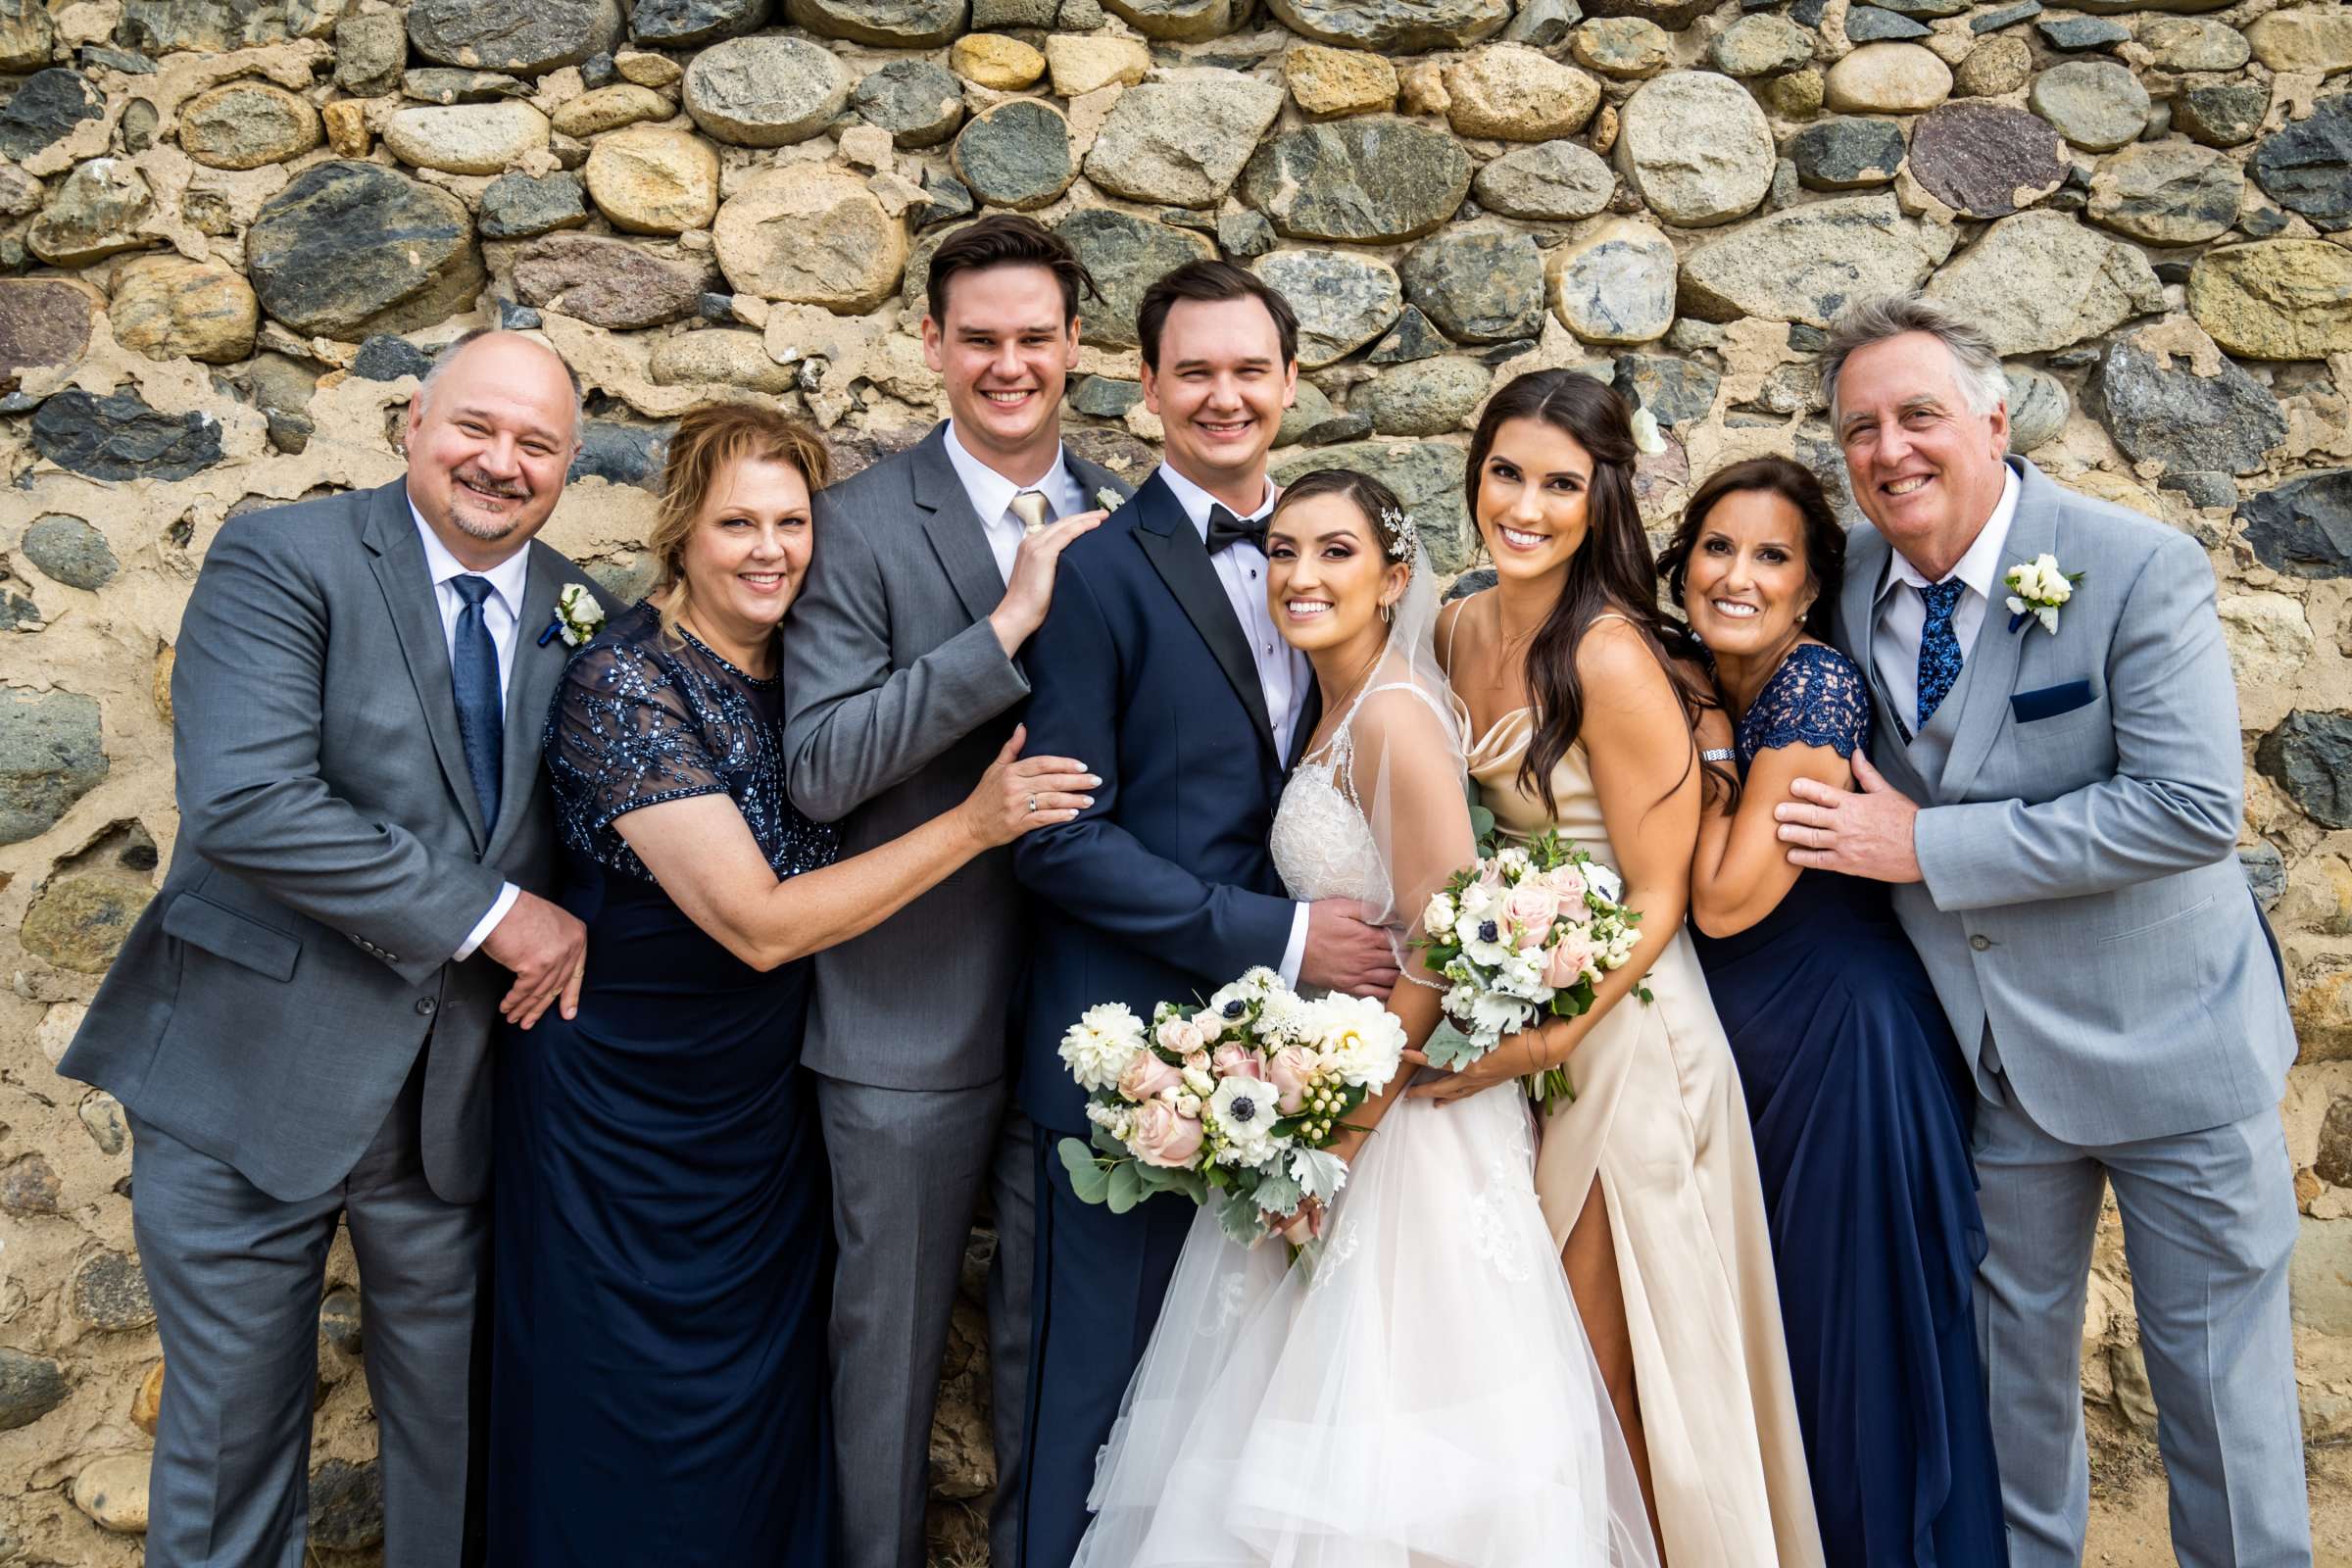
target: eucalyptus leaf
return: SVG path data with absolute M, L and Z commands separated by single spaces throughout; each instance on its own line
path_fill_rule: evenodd
M 1124 1161 L 1110 1167 L 1107 1188 L 1106 1205 L 1114 1215 L 1128 1212 L 1146 1196 L 1137 1165 L 1132 1161 Z

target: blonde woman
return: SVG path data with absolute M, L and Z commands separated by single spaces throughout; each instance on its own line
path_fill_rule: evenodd
M 642 1562 L 826 1566 L 832 1547 L 826 1341 L 829 1228 L 825 1167 L 798 1056 L 809 954 L 866 931 L 988 848 L 1077 813 L 1097 780 L 1067 759 L 1018 760 L 1019 729 L 962 805 L 887 844 L 837 864 L 833 831 L 801 817 L 784 795 L 777 633 L 812 559 L 811 493 L 827 479 L 827 457 L 814 431 L 763 406 L 726 402 L 689 412 L 672 440 L 651 550 L 657 585 L 575 653 L 555 698 L 545 739 L 564 868 L 563 902 L 589 929 L 579 1004 L 501 1043 L 496 1098 L 496 1316 L 489 1468 L 491 1559 L 506 1565 Z

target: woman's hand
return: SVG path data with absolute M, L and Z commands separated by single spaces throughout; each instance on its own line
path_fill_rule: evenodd
M 1004 596 L 988 618 L 1008 659 L 1012 656 L 1043 621 L 1051 603 L 1059 557 L 1067 546 L 1100 524 L 1109 514 L 1105 511 L 1090 511 L 1053 521 L 1027 534 L 1018 547 Z
M 1328 1212 L 1320 1200 L 1309 1197 L 1302 1200 L 1298 1209 L 1288 1216 L 1262 1211 L 1259 1218 L 1269 1234 L 1279 1236 L 1295 1248 L 1301 1248 L 1322 1237 Z
M 969 832 L 985 849 L 1001 846 L 1037 827 L 1070 820 L 1094 803 L 1092 796 L 1082 792 L 1098 787 L 1102 780 L 1071 759 L 1055 757 L 1019 758 L 1026 736 L 1025 724 L 1017 727 L 960 808 Z
M 1554 1064 L 1546 1052 L 1545 1035 L 1550 1019 L 1505 1036 L 1482 1057 L 1457 1071 L 1444 1072 L 1432 1081 L 1415 1085 L 1406 1091 L 1409 1098 L 1437 1101 L 1442 1104 L 1461 1100 L 1495 1086 L 1542 1071 Z M 1409 1061 L 1419 1054 L 1408 1052 L 1405 1056 Z

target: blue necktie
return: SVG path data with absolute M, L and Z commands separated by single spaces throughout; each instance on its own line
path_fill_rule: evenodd
M 1967 584 L 1953 577 L 1936 585 L 1919 587 L 1926 613 L 1919 651 L 1917 671 L 1918 728 L 1924 731 L 1960 673 L 1963 658 L 1954 627 L 1954 611 Z
M 481 608 L 494 589 L 491 581 L 479 575 L 462 574 L 449 580 L 465 602 L 456 621 L 453 654 L 453 689 L 466 760 L 487 829 L 496 823 L 500 808 L 503 738 L 503 708 L 499 686 L 497 651 Z

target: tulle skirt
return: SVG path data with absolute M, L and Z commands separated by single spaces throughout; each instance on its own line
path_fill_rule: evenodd
M 1226 1239 L 1210 1210 L 1196 1217 L 1153 1334 L 1100 1460 L 1077 1568 L 1654 1568 L 1656 1561 L 1633 1469 L 1534 1192 L 1534 1121 L 1515 1083 L 1448 1106 L 1409 1100 L 1395 1105 L 1365 1145 L 1320 1242 L 1293 1267 L 1278 1243 L 1248 1250 Z

